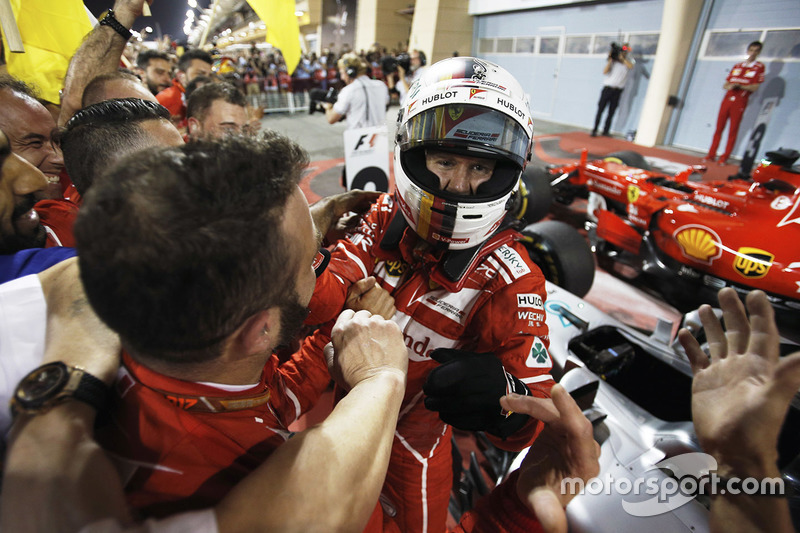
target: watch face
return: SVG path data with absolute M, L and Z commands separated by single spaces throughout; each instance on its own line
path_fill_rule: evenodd
M 69 377 L 66 366 L 59 363 L 46 365 L 39 368 L 27 375 L 19 385 L 16 394 L 16 399 L 24 405 L 34 405 L 47 400 L 62 389 Z

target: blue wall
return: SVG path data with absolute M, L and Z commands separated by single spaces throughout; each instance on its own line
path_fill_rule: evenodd
M 709 30 L 729 30 L 738 31 L 800 28 L 800 1 L 788 0 L 705 0 L 711 8 L 705 26 L 696 29 L 697 55 L 690 57 L 682 74 L 686 89 L 681 107 L 676 108 L 673 127 L 666 143 L 704 153 L 710 144 L 716 122 L 717 112 L 724 92 L 721 87 L 732 65 L 743 59 L 744 53 L 735 57 L 703 57 L 700 45 Z M 605 64 L 605 53 L 549 55 L 492 53 L 481 55 L 507 68 L 517 77 L 531 97 L 533 117 L 587 129 L 592 127 L 603 80 L 602 70 Z M 472 49 L 477 51 L 480 39 L 558 35 L 604 34 L 660 32 L 664 0 L 627 1 L 520 11 L 476 16 L 474 29 L 475 41 Z M 800 59 L 772 60 L 763 58 L 767 70 L 765 82 L 751 98 L 740 128 L 734 155 L 741 156 L 764 99 L 773 94 L 782 94 L 772 115 L 758 155 L 780 146 L 800 149 Z M 612 132 L 623 133 L 637 128 L 653 64 L 653 55 L 643 57 L 633 48 L 637 63 L 629 79 L 612 126 Z
M 564 54 L 559 61 L 556 56 L 523 54 L 482 54 L 487 58 L 509 69 L 529 93 L 534 117 L 588 129 L 592 128 L 603 81 L 603 69 L 606 63 L 607 48 L 599 54 Z M 659 32 L 661 24 L 662 0 L 641 0 L 637 1 L 517 12 L 476 17 L 475 38 L 498 37 L 556 35 L 560 26 L 565 36 L 582 34 L 607 33 L 616 37 L 621 32 Z M 643 58 L 634 51 L 637 63 L 629 78 L 612 126 L 612 131 L 623 132 L 636 128 L 652 65 L 652 57 Z
M 751 97 L 741 123 L 733 154 L 740 157 L 744 152 L 758 114 L 764 101 L 772 96 L 780 96 L 777 108 L 773 111 L 760 147 L 758 158 L 762 157 L 765 152 L 780 147 L 800 149 L 800 60 L 771 60 L 764 58 L 766 70 L 765 81 Z M 746 55 L 743 50 L 739 58 L 698 58 L 694 68 L 690 70 L 690 83 L 671 144 L 704 152 L 708 149 L 715 129 L 719 107 L 725 92 L 721 87 L 732 66 Z M 800 3 L 795 0 L 763 0 L 755 6 L 752 1 L 734 0 L 717 0 L 714 4 L 705 30 L 743 30 L 800 27 Z M 722 137 L 720 151 L 727 141 L 727 128 Z

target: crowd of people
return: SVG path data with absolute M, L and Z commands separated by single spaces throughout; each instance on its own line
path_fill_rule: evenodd
M 346 85 L 338 66 L 341 59 L 346 56 L 356 56 L 367 66 L 366 75 L 371 79 L 386 83 L 396 105 L 400 103 L 414 78 L 413 72 L 416 68 L 425 64 L 425 53 L 418 50 L 388 49 L 376 43 L 368 50 L 355 51 L 346 43 L 337 51 L 333 43 L 318 56 L 316 52 L 304 53 L 294 69 L 288 68 L 280 50 L 276 48 L 262 49 L 253 44 L 250 48 L 234 50 L 212 48 L 211 54 L 214 73 L 237 86 L 247 97 L 253 107 L 269 105 L 272 97 L 284 93 L 305 93 L 313 89 L 327 90 L 332 87 L 338 91 Z M 152 67 L 147 86 L 155 93 L 171 86 L 170 72 L 178 66 L 178 58 L 175 47 L 168 41 L 163 41 L 157 49 L 129 45 L 124 52 L 130 63 L 144 70 L 150 62 L 158 63 L 158 67 Z
M 349 45 L 345 45 L 337 52 L 332 42 L 329 48 L 324 48 L 319 56 L 314 52 L 303 54 L 294 72 L 289 75 L 279 53 L 258 50 L 254 45 L 249 50 L 230 53 L 232 65 L 248 96 L 284 91 L 301 93 L 316 88 L 324 91 L 333 86 L 337 91 L 346 85 L 338 67 L 341 59 L 346 56 L 357 56 L 367 67 L 365 74 L 371 79 L 385 82 L 392 93 L 394 103 L 402 102 L 410 84 L 413 80 L 412 71 L 425 64 L 424 52 L 399 48 L 390 50 L 376 42 L 369 50 L 354 51 Z
M 531 447 L 522 466 L 459 520 L 456 532 L 566 531 L 565 507 L 576 494 L 563 492 L 561 479 L 598 475 L 600 450 L 589 422 L 567 392 L 550 376 L 544 276 L 526 253 L 508 213 L 532 149 L 533 126 L 524 89 L 503 67 L 471 56 L 450 58 L 429 66 L 417 50 L 396 66 L 394 85 L 401 98 L 414 83 L 420 103 L 403 111 L 394 148 L 396 189 L 391 195 L 352 190 L 309 205 L 298 184 L 309 159 L 304 148 L 277 132 L 258 130 L 240 86 L 217 78 L 212 54 L 186 49 L 173 67 L 169 53 L 142 51 L 129 69 L 118 69 L 127 42 L 125 31 L 142 12 L 144 0 L 116 0 L 111 22 L 96 26 L 69 62 L 60 109 L 53 116 L 24 81 L 0 77 L 0 281 L 1 397 L 12 411 L 0 410 L 0 432 L 8 436 L 0 498 L 0 521 L 6 531 L 310 531 L 446 532 L 452 477 L 450 428 L 485 432 L 497 447 L 515 451 Z M 753 291 L 744 305 L 731 289 L 719 292 L 727 333 L 708 305 L 700 310 L 711 348 L 710 359 L 687 330 L 679 335 L 694 368 L 693 410 L 699 442 L 718 459 L 725 475 L 774 476 L 777 429 L 800 382 L 800 353 L 778 358 L 778 335 L 767 296 Z M 749 494 L 716 498 L 710 520 L 721 531 L 791 531 L 786 500 Z M 287 428 L 315 404 L 333 380 L 338 402 L 323 423 L 295 435 Z M 372 63 L 351 53 L 336 61 L 339 74 L 352 88 Z M 345 103 L 326 112 L 340 115 Z

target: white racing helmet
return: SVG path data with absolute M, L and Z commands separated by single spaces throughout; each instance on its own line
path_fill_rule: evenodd
M 483 243 L 497 230 L 511 203 L 510 199 L 519 187 L 520 176 L 530 156 L 533 128 L 528 101 L 521 86 L 509 72 L 492 62 L 472 57 L 456 57 L 443 60 L 431 66 L 425 74 L 411 86 L 408 96 L 399 116 L 394 169 L 397 200 L 401 211 L 410 226 L 424 239 L 439 247 L 454 250 L 468 249 Z M 433 149 L 473 157 L 494 159 L 496 164 L 491 178 L 479 186 L 475 195 L 459 194 L 440 190 L 438 177 L 425 166 L 425 149 Z

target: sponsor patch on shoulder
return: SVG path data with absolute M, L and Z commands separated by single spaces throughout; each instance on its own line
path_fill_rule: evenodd
M 552 364 L 545 345 L 538 337 L 535 337 L 530 353 L 525 363 L 527 368 L 551 368 Z
M 518 294 L 517 297 L 518 307 L 522 308 L 523 307 L 532 308 L 542 310 L 544 309 L 543 301 L 540 295 L 536 293 L 526 293 L 522 294 Z
M 515 280 L 532 271 L 521 256 L 513 249 L 506 245 L 501 245 L 494 253 L 508 268 Z

